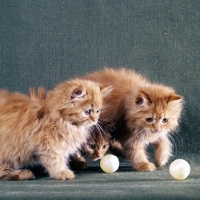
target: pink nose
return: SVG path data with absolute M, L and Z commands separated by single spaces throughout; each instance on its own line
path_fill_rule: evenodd
M 96 123 L 98 120 L 96 118 L 92 118 L 91 120 Z
M 154 128 L 154 132 L 156 133 L 160 132 L 160 129 L 158 128 Z

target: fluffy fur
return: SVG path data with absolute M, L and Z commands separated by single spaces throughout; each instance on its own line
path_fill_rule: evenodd
M 53 90 L 46 93 L 42 87 L 37 92 L 33 89 L 30 90 L 30 95 L 28 95 L 17 93 L 10 93 L 4 90 L 0 90 L 0 178 L 6 180 L 18 180 L 33 179 L 34 177 L 33 173 L 26 169 L 20 169 L 23 167 L 32 164 L 42 164 L 48 172 L 52 178 L 64 180 L 69 179 L 73 179 L 75 176 L 73 172 L 67 167 L 69 155 L 74 154 L 81 145 L 86 141 L 90 127 L 97 124 L 100 111 L 102 108 L 102 98 L 110 92 L 111 88 L 109 87 L 102 89 L 96 84 L 94 82 L 90 81 L 75 79 L 76 80 L 67 81 L 60 84 Z
M 80 151 L 74 156 L 73 157 L 71 163 L 72 168 L 77 169 L 84 169 L 88 167 L 87 162 L 84 157 L 88 157 L 90 159 L 94 161 L 96 161 L 102 158 L 108 150 L 110 145 L 110 138 L 111 138 L 110 134 L 104 131 L 103 132 L 98 128 L 94 127 L 91 131 L 91 133 L 87 140 L 87 142 L 82 144 Z
M 94 81 L 101 84 L 112 85 L 114 89 L 104 100 L 105 108 L 100 116 L 100 122 L 105 125 L 108 130 L 110 128 L 110 124 L 114 123 L 114 130 L 110 131 L 115 140 L 119 141 L 123 148 L 125 156 L 129 159 L 135 169 L 142 171 L 152 171 L 156 169 L 156 165 L 161 166 L 165 165 L 172 153 L 172 146 L 170 139 L 171 134 L 176 131 L 181 114 L 183 103 L 183 97 L 176 94 L 174 89 L 170 87 L 158 84 L 150 83 L 147 79 L 131 70 L 123 69 L 111 69 L 107 68 L 87 75 L 84 78 Z M 146 150 L 146 146 L 153 144 L 155 148 L 155 164 L 149 161 Z

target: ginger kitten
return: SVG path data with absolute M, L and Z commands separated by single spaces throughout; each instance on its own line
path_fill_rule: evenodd
M 162 166 L 166 164 L 172 153 L 172 145 L 170 141 L 170 137 L 177 129 L 183 105 L 183 97 L 177 94 L 173 88 L 163 85 L 150 83 L 147 79 L 131 70 L 123 69 L 113 69 L 105 68 L 104 70 L 95 72 L 84 77 L 85 79 L 92 80 L 98 83 L 106 85 L 112 85 L 114 88 L 110 94 L 104 98 L 104 105 L 105 109 L 101 113 L 99 121 L 106 126 L 107 130 L 109 128 L 111 123 L 114 123 L 115 129 L 110 131 L 113 138 L 120 142 L 126 157 L 132 164 L 134 168 L 140 171 L 151 171 L 156 170 L 156 166 Z M 146 148 L 149 144 L 155 146 L 155 163 L 150 162 L 147 155 Z
M 68 167 L 68 159 L 70 155 L 75 153 L 86 140 L 89 134 L 88 133 L 90 127 L 96 125 L 98 120 L 99 115 L 102 108 L 102 98 L 104 97 L 110 92 L 111 88 L 109 87 L 102 89 L 96 84 L 91 81 L 75 79 L 76 80 L 67 81 L 60 84 L 53 90 L 46 93 L 42 87 L 37 92 L 33 89 L 30 90 L 30 95 L 28 95 L 17 93 L 10 93 L 4 90 L 0 90 L 0 179 L 7 180 L 20 180 L 33 179 L 34 175 L 30 170 L 22 169 L 22 167 L 33 164 L 42 164 L 52 178 L 64 180 L 76 178 L 74 174 Z

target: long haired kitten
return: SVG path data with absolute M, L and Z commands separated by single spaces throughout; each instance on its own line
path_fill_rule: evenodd
M 77 170 L 84 169 L 88 167 L 87 162 L 85 159 L 85 157 L 87 157 L 92 160 L 95 161 L 96 161 L 102 158 L 108 150 L 110 146 L 110 139 L 111 137 L 109 133 L 105 131 L 100 131 L 99 128 L 95 127 L 94 126 L 91 130 L 91 132 L 86 142 L 82 144 L 80 151 L 75 154 L 71 159 L 71 163 L 70 164 L 72 168 Z
M 156 169 L 156 165 L 161 166 L 165 165 L 172 153 L 172 145 L 170 141 L 170 137 L 177 129 L 183 105 L 183 97 L 177 94 L 173 88 L 163 85 L 150 83 L 147 79 L 131 70 L 123 69 L 115 69 L 105 68 L 107 69 L 86 75 L 84 78 L 95 81 L 95 82 L 106 85 L 112 85 L 114 88 L 110 94 L 104 98 L 104 107 L 105 107 L 100 116 L 100 122 L 104 124 L 109 128 L 110 122 L 114 122 L 115 130 L 111 130 L 112 137 L 121 143 L 126 157 L 132 164 L 134 168 L 140 171 L 152 171 Z M 155 148 L 155 162 L 153 163 L 149 161 L 146 150 L 148 145 L 153 145 Z
M 28 95 L 17 93 L 10 93 L 4 90 L 0 90 L 0 178 L 6 180 L 20 180 L 33 179 L 34 177 L 33 173 L 26 169 L 22 169 L 22 167 L 33 164 L 42 164 L 52 178 L 61 180 L 72 179 L 76 176 L 74 174 L 68 167 L 68 161 L 69 155 L 75 153 L 80 146 L 86 141 L 90 127 L 96 125 L 98 120 L 99 115 L 102 108 L 102 98 L 104 97 L 110 92 L 111 88 L 109 87 L 102 89 L 96 84 L 91 81 L 75 79 L 76 80 L 67 81 L 60 84 L 53 90 L 45 93 L 44 89 L 40 88 L 37 93 L 34 89 L 30 89 L 30 95 Z

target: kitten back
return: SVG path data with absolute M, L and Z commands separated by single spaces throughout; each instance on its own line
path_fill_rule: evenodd
M 39 87 L 37 91 L 35 88 L 31 87 L 30 86 L 29 90 L 31 98 L 32 99 L 36 99 L 45 100 L 46 95 L 46 91 L 43 87 Z

